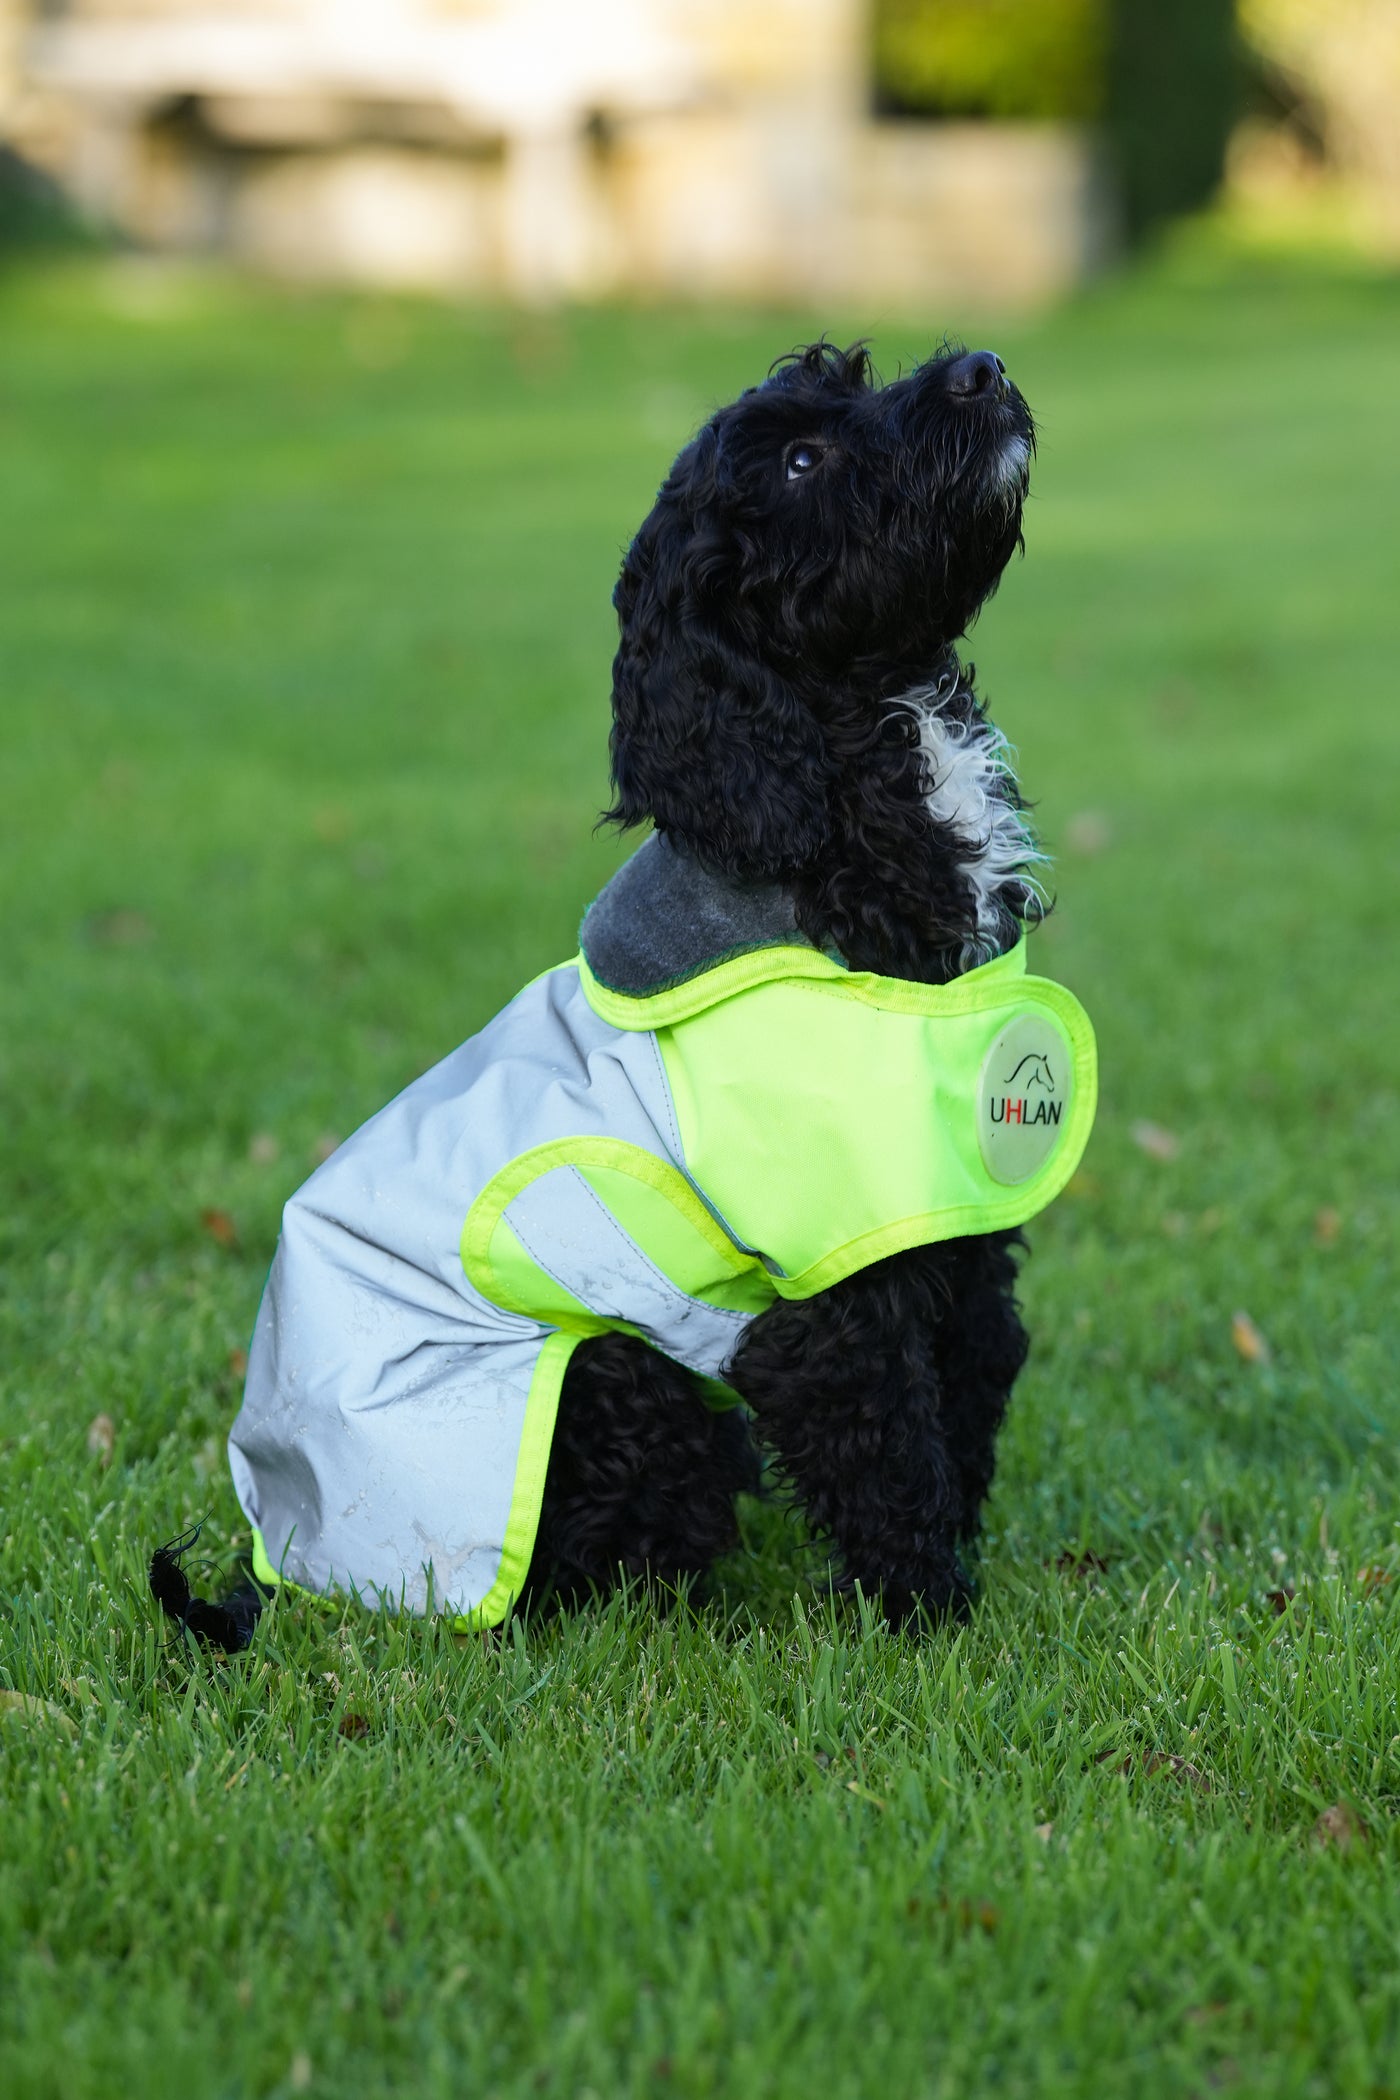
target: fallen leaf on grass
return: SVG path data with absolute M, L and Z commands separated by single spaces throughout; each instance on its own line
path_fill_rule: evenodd
M 227 1211 L 217 1208 L 206 1208 L 200 1212 L 200 1222 L 206 1233 L 218 1244 L 228 1250 L 236 1250 L 239 1244 L 239 1236 L 234 1220 Z
M 32 1726 L 51 1726 L 69 1738 L 76 1736 L 77 1730 L 73 1720 L 58 1706 L 37 1696 L 13 1690 L 0 1690 L 0 1724 L 17 1727 Z
M 1054 1564 L 1056 1570 L 1064 1574 L 1082 1578 L 1107 1571 L 1110 1565 L 1109 1560 L 1096 1552 L 1088 1551 L 1077 1554 L 1067 1550 L 1059 1555 Z
M 351 824 L 349 812 L 339 805 L 325 805 L 313 813 L 312 827 L 316 837 L 322 842 L 330 844 L 339 843 L 349 835 Z
M 229 1371 L 235 1378 L 242 1380 L 246 1375 L 248 1367 L 248 1354 L 245 1348 L 236 1346 L 229 1349 L 227 1361 Z
M 1213 1784 L 1204 1772 L 1178 1755 L 1148 1752 L 1139 1760 L 1131 1753 L 1113 1768 L 1118 1776 L 1129 1777 L 1138 1765 L 1145 1776 L 1151 1777 L 1163 1773 L 1203 1793 L 1210 1794 L 1215 1791 Z M 1104 1764 L 1118 1754 L 1111 1748 L 1094 1759 L 1097 1764 Z
M 1195 689 L 1184 680 L 1172 679 L 1159 686 L 1154 695 L 1154 704 L 1160 716 L 1168 723 L 1177 724 L 1191 720 L 1196 711 L 1197 698 Z
M 100 1464 L 104 1469 L 111 1465 L 115 1441 L 115 1427 L 113 1418 L 104 1412 L 95 1416 L 89 1425 L 86 1436 L 86 1446 L 89 1453 L 98 1458 Z
M 1141 1120 L 1131 1124 L 1130 1134 L 1133 1141 L 1148 1156 L 1163 1162 L 1174 1160 L 1180 1152 L 1180 1140 L 1174 1133 L 1149 1121 Z
M 1313 1234 L 1316 1245 L 1327 1247 L 1335 1244 L 1339 1236 L 1341 1227 L 1341 1217 L 1339 1212 L 1334 1206 L 1326 1205 L 1318 1209 L 1314 1221 Z
M 1239 1356 L 1248 1363 L 1266 1366 L 1271 1360 L 1271 1351 L 1267 1341 L 1248 1313 L 1238 1309 L 1232 1316 L 1230 1329 L 1232 1342 Z
M 1364 1843 L 1369 1835 L 1368 1829 L 1348 1803 L 1340 1802 L 1331 1805 L 1318 1817 L 1313 1829 L 1314 1840 L 1321 1846 L 1334 1848 L 1344 1853 L 1356 1845 Z
M 1289 1584 L 1265 1592 L 1266 1601 L 1271 1605 L 1276 1616 L 1282 1617 L 1296 1597 L 1296 1590 Z
M 117 909 L 95 915 L 87 921 L 87 934 L 94 944 L 115 947 L 126 947 L 144 944 L 152 939 L 154 930 L 150 920 L 141 912 L 130 909 Z
M 959 1932 L 966 1935 L 976 1928 L 990 1936 L 999 1928 L 1001 1917 L 1000 1909 L 988 1900 L 974 1900 L 964 1896 L 953 1900 L 941 1892 L 932 1904 L 917 1896 L 911 1896 L 906 1903 L 906 1913 L 911 1920 L 933 1922 L 951 1921 Z
M 1373 1595 L 1382 1589 L 1390 1585 L 1393 1579 L 1391 1572 L 1378 1566 L 1363 1566 L 1357 1570 L 1356 1580 L 1365 1595 Z
M 348 1741 L 359 1741 L 365 1739 L 370 1733 L 370 1723 L 364 1715 L 357 1712 L 348 1711 L 341 1716 L 337 1726 L 340 1737 Z
M 1170 1776 L 1188 1785 L 1197 1791 L 1209 1794 L 1215 1791 L 1212 1782 L 1206 1774 L 1188 1761 L 1175 1754 L 1162 1755 L 1154 1754 L 1144 1759 L 1143 1770 L 1149 1777 L 1164 1771 Z
M 1111 842 L 1112 830 L 1104 814 L 1094 811 L 1082 811 L 1070 817 L 1066 829 L 1066 845 L 1073 854 L 1091 858 L 1104 851 Z

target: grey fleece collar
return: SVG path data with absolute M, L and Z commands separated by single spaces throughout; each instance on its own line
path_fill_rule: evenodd
M 658 834 L 652 834 L 609 882 L 586 912 L 580 931 L 580 946 L 597 982 L 615 992 L 641 998 L 673 987 L 732 957 L 770 946 L 806 942 L 798 928 L 791 900 L 777 884 L 742 886 L 713 875 Z

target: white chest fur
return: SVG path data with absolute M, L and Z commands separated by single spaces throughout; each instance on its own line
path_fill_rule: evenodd
M 960 868 L 974 895 L 977 930 L 975 938 L 964 944 L 961 961 L 967 969 L 987 960 L 1001 948 L 1006 924 L 999 894 L 1014 876 L 1022 890 L 1041 895 L 1035 870 L 1047 863 L 1015 798 L 1014 756 L 1004 734 L 978 713 L 966 719 L 946 711 L 950 686 L 944 683 L 907 692 L 897 703 L 915 716 L 928 777 L 926 804 L 932 818 L 963 842 Z

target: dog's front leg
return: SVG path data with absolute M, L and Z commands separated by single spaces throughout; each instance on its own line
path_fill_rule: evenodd
M 531 1603 L 570 1602 L 610 1589 L 621 1578 L 651 1578 L 667 1588 L 704 1573 L 715 1558 L 738 1542 L 735 1494 L 758 1486 L 758 1464 L 740 1411 L 712 1413 L 692 1373 L 631 1335 L 612 1333 L 580 1342 L 565 1374 L 526 1593 Z
M 848 1576 L 882 1598 L 886 1615 L 899 1624 L 923 1609 L 934 1614 L 964 1610 L 971 1591 L 955 1547 L 966 1520 L 966 1492 L 940 1407 L 938 1361 L 941 1306 L 935 1280 L 917 1254 L 892 1256 L 805 1303 L 781 1302 L 755 1320 L 726 1375 L 752 1408 L 758 1433 L 776 1455 L 813 1527 L 834 1541 Z
M 996 1440 L 1014 1385 L 1028 1354 L 1028 1338 L 1016 1303 L 1017 1256 L 1024 1244 L 1018 1232 L 1000 1232 L 957 1239 L 919 1250 L 905 1259 L 929 1274 L 945 1307 L 939 1318 L 937 1343 L 941 1418 L 960 1483 L 959 1537 L 970 1540 L 976 1535 L 995 1468 Z

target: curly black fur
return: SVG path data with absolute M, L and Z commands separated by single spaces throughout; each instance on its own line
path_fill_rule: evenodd
M 738 1542 L 734 1497 L 759 1485 L 759 1463 L 741 1411 L 716 1412 L 705 1403 L 695 1375 L 629 1335 L 613 1333 L 580 1342 L 570 1362 L 551 1455 L 526 1601 L 571 1603 L 624 1577 L 651 1577 L 672 1584 L 703 1574 L 715 1558 Z
M 679 457 L 626 557 L 615 595 L 622 636 L 614 668 L 613 821 L 624 828 L 650 820 L 676 845 L 733 882 L 783 882 L 809 939 L 858 967 L 936 984 L 956 974 L 980 930 L 968 862 L 978 846 L 933 817 L 917 721 L 900 696 L 936 686 L 944 716 L 980 728 L 985 719 L 954 649 L 1018 546 L 1034 432 L 1029 410 L 992 353 L 948 351 L 884 388 L 875 384 L 866 352 L 821 342 L 780 361 L 764 384 L 717 412 Z M 995 1436 L 1028 1344 L 1015 1307 L 1013 1233 L 927 1246 L 876 1264 L 809 1302 L 777 1304 L 750 1327 L 728 1374 L 815 1526 L 836 1544 L 849 1578 L 882 1595 L 892 1617 L 961 1607 L 970 1589 L 957 1547 L 974 1535 L 993 1473 Z M 732 1438 L 703 1423 L 690 1376 L 642 1346 L 615 1338 L 578 1349 L 565 1379 L 535 1567 L 558 1587 L 600 1586 L 620 1569 L 677 1573 L 701 1569 L 733 1536 L 729 1507 L 742 1470 Z M 1035 905 L 1031 884 L 1012 870 L 995 899 L 999 946 L 1010 946 Z

